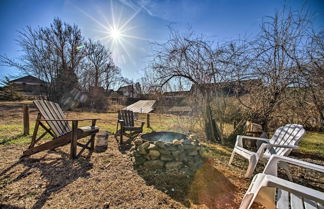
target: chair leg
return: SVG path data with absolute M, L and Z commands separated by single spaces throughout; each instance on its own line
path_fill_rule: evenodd
M 284 162 L 280 162 L 278 166 L 278 167 L 282 168 L 286 171 L 286 175 L 288 176 L 289 181 L 292 181 L 292 176 L 290 172 L 288 164 Z
M 33 134 L 31 143 L 29 147 L 29 149 L 34 147 L 36 142 L 36 139 L 40 123 L 41 115 L 39 112 L 36 120 L 36 124 L 35 125 Z
M 233 150 L 228 164 L 231 165 L 235 156 L 235 151 Z
M 249 178 L 252 177 L 254 171 L 257 164 L 257 160 L 255 155 L 252 155 L 249 160 L 249 165 L 245 175 L 245 178 Z
M 71 159 L 75 159 L 76 158 L 77 148 L 77 131 L 78 121 L 72 121 L 72 132 L 71 141 L 70 156 Z
M 123 142 L 124 126 L 122 122 L 121 124 L 120 133 L 120 144 L 124 143 Z
M 94 150 L 95 140 L 95 138 L 96 134 L 92 134 L 91 137 L 90 141 L 91 139 L 90 149 L 91 154 Z

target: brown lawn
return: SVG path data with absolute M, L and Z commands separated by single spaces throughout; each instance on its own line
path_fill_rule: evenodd
M 47 151 L 36 154 L 30 157 L 19 160 L 22 152 L 28 147 L 29 137 L 21 136 L 21 104 L 7 104 L 0 103 L 0 112 L 0 208 L 7 208 L 189 208 L 238 208 L 242 197 L 251 181 L 243 178 L 247 163 L 241 159 L 235 160 L 234 166 L 227 165 L 231 151 L 230 148 L 214 144 L 205 144 L 205 155 L 207 160 L 201 168 L 192 174 L 180 171 L 151 171 L 133 167 L 132 159 L 128 154 L 128 150 L 124 147 L 120 147 L 113 136 L 109 136 L 108 149 L 102 153 L 94 153 L 89 160 L 83 157 L 76 160 L 69 160 L 69 145 L 59 148 L 54 151 Z M 189 130 L 197 131 L 201 128 L 199 123 L 194 123 L 189 119 L 172 116 L 153 114 L 151 124 L 154 130 L 171 130 L 185 132 Z M 78 118 L 101 118 L 97 125 L 102 129 L 114 132 L 116 124 L 116 113 L 101 113 L 69 112 L 67 117 Z M 319 176 L 299 169 L 293 169 L 294 176 L 298 177 L 303 176 L 304 181 L 300 182 L 313 187 L 324 187 L 323 182 L 319 181 L 309 182 Z M 322 154 L 312 155 L 306 155 L 297 151 L 293 156 L 324 165 Z M 35 109 L 31 108 L 31 121 L 35 120 L 36 113 Z M 264 166 L 260 165 L 255 172 L 261 172 Z M 145 121 L 145 114 L 139 117 Z

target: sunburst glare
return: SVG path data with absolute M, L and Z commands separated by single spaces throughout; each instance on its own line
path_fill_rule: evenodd
M 109 46 L 112 51 L 113 55 L 115 61 L 119 62 L 125 62 L 125 57 L 132 62 L 135 63 L 129 53 L 130 47 L 134 47 L 134 40 L 149 41 L 149 40 L 135 35 L 136 24 L 134 22 L 135 17 L 141 12 L 142 8 L 138 8 L 134 13 L 130 15 L 124 12 L 123 8 L 117 7 L 113 4 L 113 1 L 110 1 L 110 15 L 108 16 L 106 15 L 107 13 L 103 11 L 103 7 L 99 9 L 97 14 L 101 14 L 100 17 L 94 17 L 89 14 L 82 9 L 78 8 L 82 13 L 93 21 L 100 29 L 95 30 L 101 35 L 100 41 L 106 42 Z
M 110 31 L 110 35 L 112 39 L 117 40 L 119 40 L 120 39 L 122 34 L 121 33 L 119 29 L 111 29 Z

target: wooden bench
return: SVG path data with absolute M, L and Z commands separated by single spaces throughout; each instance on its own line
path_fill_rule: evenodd
M 90 155 L 94 149 L 94 144 L 95 136 L 99 129 L 96 125 L 96 121 L 99 119 L 66 119 L 64 114 L 59 104 L 45 100 L 35 100 L 34 103 L 36 107 L 39 112 L 36 121 L 31 143 L 28 149 L 24 151 L 22 157 L 31 155 L 45 150 L 54 149 L 58 147 L 71 143 L 70 152 L 70 157 L 73 159 L 79 157 L 83 153 L 85 149 L 88 149 Z M 87 121 L 87 120 L 91 121 L 91 126 L 82 127 L 78 127 L 78 123 L 81 121 Z M 52 140 L 41 144 L 39 144 L 40 140 L 48 134 L 52 136 Z M 89 136 L 90 138 L 86 144 L 79 143 L 77 140 Z M 38 132 L 40 127 L 46 131 L 37 138 Z M 82 148 L 78 154 L 77 152 L 77 146 Z M 69 124 L 70 121 L 72 124 L 72 128 Z

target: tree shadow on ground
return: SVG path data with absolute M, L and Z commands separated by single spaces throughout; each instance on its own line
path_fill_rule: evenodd
M 12 184 L 30 175 L 31 175 L 39 169 L 41 178 L 45 179 L 46 183 L 45 190 L 41 194 L 36 197 L 37 201 L 31 208 L 34 209 L 42 208 L 51 195 L 62 190 L 66 186 L 72 183 L 79 178 L 87 178 L 90 174 L 87 172 L 92 168 L 92 164 L 88 162 L 85 158 L 80 158 L 76 160 L 70 160 L 68 155 L 63 152 L 57 152 L 56 150 L 55 154 L 59 153 L 61 157 L 54 157 L 48 156 L 50 152 L 46 154 L 40 158 L 24 158 L 13 164 L 6 169 L 0 173 L 0 180 L 3 179 L 8 178 L 8 175 L 13 175 L 13 172 L 9 172 L 11 169 L 20 164 L 25 166 L 23 171 L 15 178 L 7 182 L 6 181 L 6 185 Z
M 4 204 L 0 204 L 0 208 L 5 209 L 23 209 L 25 208 L 15 206 L 13 205 Z
M 190 206 L 190 202 L 187 198 L 187 194 L 195 172 L 189 171 L 185 172 L 178 170 L 167 171 L 162 169 L 150 170 L 140 167 L 135 167 L 138 173 L 145 181 L 147 185 L 152 186 L 168 195 L 173 199 L 179 202 L 188 207 Z
M 234 203 L 235 198 L 236 188 L 224 175 L 213 166 L 212 160 L 208 160 L 199 169 L 194 171 L 189 169 L 181 170 L 174 170 L 170 171 L 164 170 L 149 170 L 139 167 L 135 167 L 139 175 L 146 181 L 147 185 L 152 185 L 157 189 L 165 193 L 173 199 L 181 203 L 189 208 L 192 203 L 196 205 L 204 205 L 210 208 L 220 209 L 227 208 L 235 208 L 239 207 Z
M 15 136 L 10 138 L 11 139 L 4 139 L 0 141 L 0 145 L 3 145 L 19 139 L 26 136 L 25 134 L 19 134 Z
M 135 139 L 133 138 L 127 138 L 127 140 L 125 140 L 125 137 L 123 143 L 120 143 L 117 139 L 118 146 L 118 150 L 123 154 L 127 154 L 127 153 L 133 145 L 132 142 Z

